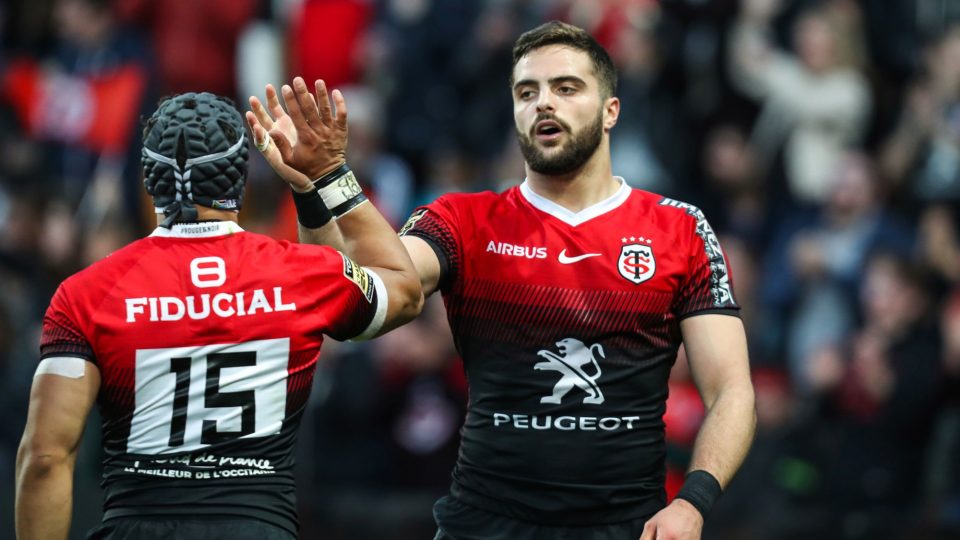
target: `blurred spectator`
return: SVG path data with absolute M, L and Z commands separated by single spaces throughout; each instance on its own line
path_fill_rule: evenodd
M 863 322 L 852 338 L 830 354 L 820 355 L 811 380 L 815 389 L 823 398 L 825 419 L 836 424 L 833 451 L 821 457 L 826 487 L 821 500 L 833 517 L 830 521 L 839 524 L 840 538 L 900 538 L 919 521 L 924 463 L 943 389 L 940 336 L 930 309 L 931 300 L 923 272 L 894 254 L 882 253 L 870 259 L 860 293 Z
M 23 131 L 37 140 L 48 142 L 45 164 L 49 169 L 45 188 L 65 199 L 78 213 L 82 224 L 95 225 L 110 212 L 124 211 L 132 221 L 139 213 L 139 142 L 134 135 L 139 114 L 146 105 L 150 81 L 150 59 L 148 51 L 136 35 L 115 20 L 110 0 L 56 0 L 52 14 L 58 35 L 54 55 L 42 62 L 21 58 L 10 61 L 2 81 L 2 93 L 18 114 Z M 115 193 L 123 193 L 123 199 L 116 198 Z
M 912 0 L 913 6 L 915 12 L 914 21 L 919 33 L 923 35 L 934 35 L 944 30 L 954 23 L 960 21 L 960 4 L 952 0 Z
M 941 320 L 941 332 L 944 338 L 944 367 L 951 383 L 951 395 L 955 405 L 960 405 L 960 365 L 960 288 L 954 289 L 946 301 Z
M 946 403 L 939 416 L 932 450 L 930 453 L 925 476 L 928 490 L 927 498 L 930 508 L 930 519 L 932 528 L 952 537 L 960 536 L 960 461 L 956 460 L 960 452 L 960 289 L 955 289 L 946 300 L 940 322 L 940 332 L 944 339 L 943 351 L 944 369 L 946 373 L 945 395 Z
M 733 32 L 730 55 L 731 74 L 740 91 L 763 101 L 763 109 L 751 137 L 764 163 L 769 164 L 776 152 L 783 148 L 787 182 L 791 196 L 803 203 L 823 203 L 830 192 L 831 174 L 846 147 L 858 142 L 869 120 L 871 101 L 869 86 L 859 70 L 862 59 L 858 53 L 862 48 L 857 7 L 852 0 L 836 0 L 826 3 L 826 8 L 813 9 L 802 14 L 793 26 L 795 55 L 775 49 L 770 38 L 770 21 L 780 8 L 780 0 L 743 0 L 739 17 Z
M 616 33 L 610 51 L 619 72 L 618 95 L 631 97 L 623 103 L 616 129 L 618 134 L 611 143 L 612 163 L 615 174 L 623 176 L 630 185 L 643 189 L 677 196 L 687 187 L 686 180 L 689 176 L 688 134 L 684 116 L 681 112 L 680 92 L 670 85 L 662 70 L 668 56 L 662 49 L 664 40 L 659 38 L 664 26 L 658 26 L 659 10 L 649 9 L 635 13 L 631 23 Z
M 314 462 L 316 499 L 312 500 L 301 534 L 307 538 L 388 538 L 402 540 L 429 537 L 434 531 L 431 510 L 434 499 L 446 491 L 459 446 L 459 429 L 465 411 L 466 382 L 461 363 L 457 359 L 442 303 L 437 297 L 428 302 L 419 318 L 371 343 L 372 347 L 345 344 L 324 362 L 319 403 L 316 410 L 316 453 L 325 459 Z
M 364 71 L 364 37 L 374 15 L 374 2 L 370 0 L 301 0 L 291 15 L 290 27 L 288 32 L 290 53 L 289 70 L 292 76 L 302 76 L 308 81 L 324 79 L 329 88 L 336 88 L 361 82 Z
M 477 185 L 477 177 L 471 157 L 468 153 L 457 148 L 439 145 L 429 153 L 430 159 L 422 198 L 423 202 L 434 200 L 442 194 L 455 192 L 472 191 L 484 184 Z M 517 184 L 522 178 L 522 172 L 513 178 Z
M 237 71 L 235 63 L 237 39 L 258 10 L 259 0 L 116 0 L 116 7 L 121 19 L 144 29 L 150 37 L 158 62 L 161 95 L 204 91 L 226 96 L 237 96 Z
M 348 146 L 351 160 L 357 164 L 354 169 L 358 177 L 372 188 L 372 196 L 381 212 L 395 228 L 399 228 L 413 209 L 414 180 L 411 169 L 403 159 L 386 151 L 383 138 L 386 127 L 384 123 L 386 113 L 383 100 L 373 89 L 363 86 L 354 86 L 343 89 L 344 98 L 349 105 L 349 137 Z
M 769 211 L 764 197 L 765 191 L 757 176 L 755 153 L 741 128 L 733 124 L 723 123 L 716 126 L 707 134 L 703 152 L 702 165 L 705 181 L 700 196 L 705 202 L 701 205 L 719 230 L 734 234 L 747 241 L 751 248 L 757 249 L 761 247 L 767 233 L 765 229 Z M 740 286 L 738 282 L 738 298 Z
M 418 177 L 422 177 L 426 167 L 426 153 L 438 144 L 448 143 L 465 117 L 464 107 L 451 75 L 459 55 L 458 51 L 470 40 L 478 38 L 483 29 L 474 30 L 478 11 L 481 7 L 479 3 L 456 0 L 386 0 L 379 14 L 375 29 L 380 50 L 388 53 L 382 64 L 388 69 L 380 82 L 390 91 L 387 95 L 386 138 L 388 147 L 408 159 Z M 508 79 L 505 75 L 501 80 L 505 85 Z
M 19 190 L 4 197 L 0 217 L 0 280 L 4 284 L 0 298 L 0 426 L 0 480 L 10 487 L 0 494 L 0 528 L 13 531 L 14 486 L 14 465 L 17 447 L 25 424 L 30 387 L 36 362 L 36 348 L 39 338 L 39 322 L 44 314 L 42 304 L 52 293 L 55 282 L 47 281 L 48 274 L 40 245 L 40 239 L 44 224 L 42 220 L 44 205 L 38 190 Z
M 741 306 L 740 315 L 747 335 L 751 367 L 767 369 L 779 365 L 776 356 L 772 353 L 773 347 L 767 334 L 772 333 L 760 299 L 761 273 L 755 249 L 746 240 L 735 234 L 722 234 L 720 237 L 736 291 L 738 302 Z
M 860 0 L 859 4 L 863 11 L 863 27 L 866 35 L 871 61 L 875 69 L 872 75 L 880 78 L 875 87 L 879 95 L 886 89 L 895 91 L 889 94 L 890 102 L 882 101 L 881 105 L 896 107 L 898 100 L 903 98 L 899 87 L 912 76 L 917 66 L 921 48 L 921 35 L 930 30 L 922 27 L 917 15 L 918 3 L 926 0 L 870 0 Z M 947 18 L 941 18 L 937 24 L 944 24 Z M 952 0 L 934 0 L 938 2 L 948 3 Z
M 957 221 L 955 211 L 948 206 L 939 204 L 926 207 L 920 215 L 918 245 L 920 254 L 923 261 L 943 282 L 955 284 L 960 283 L 960 233 L 960 225 Z
M 382 395 L 384 408 L 390 423 L 393 454 L 392 479 L 396 485 L 414 488 L 428 488 L 439 494 L 445 492 L 449 482 L 449 474 L 456 459 L 459 443 L 459 427 L 465 411 L 467 386 L 463 368 L 454 347 L 443 303 L 438 299 L 426 302 L 424 312 L 415 322 L 377 342 L 377 355 L 381 360 Z
M 51 33 L 50 16 L 55 0 L 8 0 L 0 4 L 0 46 L 6 52 L 17 54 L 45 52 L 50 46 Z
M 924 74 L 909 87 L 898 124 L 883 146 L 880 163 L 886 179 L 915 202 L 948 201 L 960 206 L 960 26 L 954 26 L 928 48 L 924 56 Z
M 822 345 L 839 342 L 854 324 L 856 300 L 851 294 L 856 290 L 865 261 L 872 252 L 881 247 L 905 255 L 909 253 L 913 240 L 906 227 L 886 212 L 878 198 L 878 181 L 869 157 L 859 154 L 848 154 L 836 163 L 836 169 L 829 176 L 829 196 L 822 210 L 799 213 L 786 217 L 767 254 L 762 295 L 764 305 L 776 319 L 775 326 L 783 329 L 787 359 L 796 384 L 802 388 L 807 386 L 805 367 L 807 358 Z

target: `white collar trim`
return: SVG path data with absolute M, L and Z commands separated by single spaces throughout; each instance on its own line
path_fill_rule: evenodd
M 578 212 L 574 212 L 534 192 L 529 186 L 527 178 L 520 184 L 520 191 L 524 198 L 534 207 L 557 218 L 571 226 L 577 226 L 617 208 L 629 198 L 632 190 L 622 177 L 617 176 L 613 178 L 620 183 L 620 188 L 609 198 L 586 208 Z
M 153 237 L 184 238 L 205 238 L 221 236 L 242 232 L 244 231 L 238 224 L 232 221 L 216 221 L 214 222 L 184 223 L 174 223 L 170 229 L 162 227 L 158 227 L 149 235 Z

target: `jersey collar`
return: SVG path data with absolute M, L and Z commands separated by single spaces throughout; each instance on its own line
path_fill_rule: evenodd
M 230 221 L 213 221 L 211 222 L 183 223 L 174 223 L 170 229 L 162 227 L 158 227 L 149 235 L 153 237 L 184 238 L 204 238 L 224 236 L 244 231 L 237 223 Z
M 578 212 L 573 212 L 550 200 L 534 192 L 528 185 L 528 180 L 524 180 L 519 187 L 522 196 L 534 207 L 572 226 L 577 226 L 615 209 L 624 203 L 629 197 L 632 190 L 622 177 L 616 176 L 613 178 L 620 183 L 620 188 L 610 197 Z

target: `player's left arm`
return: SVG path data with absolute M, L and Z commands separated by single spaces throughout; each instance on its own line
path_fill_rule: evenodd
M 727 485 L 746 456 L 753 438 L 756 421 L 754 392 L 750 376 L 745 332 L 740 317 L 708 313 L 687 317 L 680 324 L 683 340 L 692 375 L 705 406 L 706 416 L 695 443 L 687 480 L 676 499 L 647 523 L 642 540 L 668 539 L 699 540 L 704 518 L 715 499 Z
M 751 380 L 744 327 L 739 317 L 719 314 L 706 314 L 685 318 L 680 324 L 685 349 L 693 378 L 706 408 L 706 416 L 695 443 L 689 471 L 703 470 L 714 476 L 722 488 L 726 487 L 745 457 L 752 441 L 756 422 L 754 391 Z
M 16 535 L 19 540 L 65 540 L 68 535 L 71 519 L 73 480 L 77 451 L 88 415 L 96 398 L 100 385 L 100 372 L 93 363 L 76 357 L 61 360 L 82 362 L 82 376 L 39 373 L 34 378 L 25 430 L 18 450 L 16 464 Z

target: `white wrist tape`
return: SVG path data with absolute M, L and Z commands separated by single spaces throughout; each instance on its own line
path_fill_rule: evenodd
M 362 189 L 354 174 L 346 164 L 314 182 L 326 207 L 337 217 L 342 216 L 368 199 L 363 194 Z

